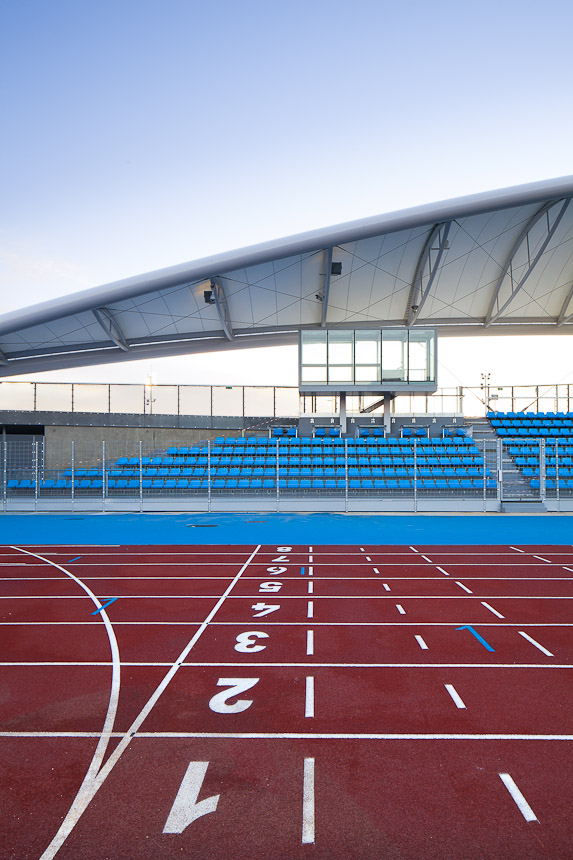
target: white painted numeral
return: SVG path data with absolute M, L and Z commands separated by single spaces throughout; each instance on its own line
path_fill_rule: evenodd
M 184 776 L 164 827 L 163 833 L 180 834 L 195 820 L 205 815 L 216 811 L 220 795 L 212 796 L 197 803 L 197 798 L 202 786 L 209 762 L 190 762 Z
M 272 582 L 264 582 L 260 584 L 259 588 L 259 592 L 278 592 L 282 587 L 282 582 Z
M 237 643 L 234 647 L 237 652 L 258 652 L 264 650 L 267 646 L 257 644 L 257 639 L 262 638 L 268 638 L 268 634 L 266 632 L 256 631 L 248 631 L 239 634 L 236 638 Z
M 271 566 L 266 569 L 267 571 L 275 575 L 279 575 L 283 573 L 287 570 L 287 568 L 282 566 Z
M 289 562 L 289 557 L 284 555 L 280 555 L 275 558 L 271 560 L 274 562 Z
M 250 689 L 258 683 L 259 678 L 220 678 L 217 683 L 217 686 L 230 687 L 213 696 L 209 702 L 209 706 L 211 710 L 217 713 L 228 714 L 234 714 L 242 712 L 248 709 L 252 704 L 253 700 L 239 700 L 232 704 L 228 704 L 228 700 L 234 698 Z
M 267 604 L 263 602 L 259 602 L 251 606 L 252 609 L 255 610 L 254 617 L 262 617 L 276 611 L 281 608 L 279 604 Z
M 290 546 L 281 546 L 277 547 L 277 552 L 282 553 L 287 553 L 292 551 L 292 547 Z

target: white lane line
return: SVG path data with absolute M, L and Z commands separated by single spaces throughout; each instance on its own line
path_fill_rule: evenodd
M 366 561 L 371 562 L 371 560 L 372 560 L 370 556 L 366 556 L 365 559 Z
M 313 585 L 314 587 L 314 583 L 312 582 L 308 582 L 307 584 L 308 590 L 308 594 L 313 594 L 314 590 Z
M 507 773 L 499 773 L 500 778 L 504 784 L 521 813 L 526 821 L 539 821 L 528 803 L 511 776 Z
M 437 570 L 438 570 L 442 573 L 447 576 L 450 576 L 450 574 L 444 570 L 443 569 L 443 568 L 436 566 Z
M 467 709 L 465 704 L 455 689 L 453 685 L 449 684 L 444 684 L 445 688 L 451 697 L 455 704 L 458 709 Z
M 302 844 L 314 844 L 315 840 L 315 803 L 314 790 L 315 758 L 304 758 L 303 783 L 303 800 L 302 823 Z
M 481 601 L 482 605 L 495 615 L 500 618 L 502 619 L 506 616 L 504 616 L 491 606 L 491 605 L 484 601 Z
M 314 705 L 314 676 L 307 676 L 306 679 L 305 702 L 305 718 L 314 718 L 315 714 Z
M 415 635 L 415 638 L 419 645 L 422 650 L 428 650 L 428 646 L 425 641 L 421 635 Z
M 291 740 L 295 739 L 354 740 L 449 740 L 552 741 L 573 742 L 573 735 L 493 734 L 445 733 L 439 734 L 406 734 L 330 733 L 271 733 L 191 732 L 140 732 L 137 736 L 138 740 L 149 739 L 213 738 L 228 739 L 280 739 Z M 98 732 L 10 732 L 0 731 L 0 737 L 15 738 L 85 738 L 98 737 Z M 111 737 L 123 737 L 122 732 L 113 732 Z
M 399 613 L 402 614 L 406 614 L 406 613 L 402 605 L 398 604 L 396 604 L 396 607 Z
M 278 663 L 256 662 L 257 668 L 356 668 L 364 669 L 395 668 L 457 668 L 470 669 L 474 668 L 509 669 L 547 669 L 551 670 L 572 669 L 573 663 L 566 664 L 492 663 L 466 663 L 462 664 L 438 663 L 433 664 L 423 663 L 334 663 L 284 662 Z M 10 662 L 0 663 L 1 667 L 76 667 L 80 666 L 89 667 L 108 667 L 112 665 L 111 661 L 75 662 Z M 181 666 L 189 668 L 252 668 L 253 663 L 233 662 L 197 662 L 185 661 Z M 121 666 L 133 668 L 163 668 L 172 666 L 172 662 L 129 662 L 123 661 Z M 100 732 L 95 732 L 93 736 L 99 736 Z M 121 732 L 119 736 L 123 737 L 125 733 Z
M 569 572 L 573 572 L 573 569 L 565 566 L 563 566 L 563 569 L 569 571 Z
M 525 551 L 513 546 L 510 546 L 510 549 L 517 551 L 517 552 L 525 554 Z
M 309 553 L 312 553 L 313 551 L 313 546 L 309 546 Z
M 87 585 L 64 567 L 38 554 L 14 546 L 10 548 L 41 560 L 50 565 L 54 566 L 80 586 L 100 610 L 99 614 L 105 626 L 109 641 L 112 659 L 112 674 L 110 694 L 105 720 L 97 745 L 87 771 L 67 814 L 58 832 L 42 856 L 46 860 L 53 857 L 77 821 L 95 793 L 95 781 L 101 769 L 103 759 L 108 746 L 116 715 L 120 690 L 120 656 L 116 637 L 110 620 L 100 601 Z
M 365 549 L 362 547 L 360 547 L 360 551 L 363 552 L 365 552 Z
M 122 739 L 107 760 L 91 780 L 89 786 L 84 783 L 56 834 L 41 856 L 39 860 L 52 860 L 70 834 L 95 795 L 119 759 L 169 683 L 180 667 L 186 657 L 207 627 L 209 623 L 224 601 L 228 594 L 262 546 L 258 545 L 251 554 L 215 605 L 199 628 L 186 646 L 129 728 L 123 735 Z M 86 785 L 85 792 L 81 790 Z
M 379 574 L 380 572 L 378 568 L 373 568 L 373 571 L 375 574 Z
M 313 563 L 313 555 L 311 554 L 310 553 L 308 559 L 309 563 Z
M 314 630 L 307 630 L 307 642 L 306 651 L 307 655 L 314 655 Z
M 389 585 L 387 583 L 383 583 L 383 587 L 386 591 L 390 591 L 391 590 Z
M 473 594 L 473 592 L 462 583 L 458 581 L 456 581 L 455 584 L 457 585 L 465 591 L 470 594 Z
M 311 576 L 313 576 L 313 566 L 310 566 L 309 569 L 308 575 Z
M 307 618 L 313 618 L 314 614 L 313 601 L 308 601 L 307 604 Z
M 415 548 L 416 547 L 411 546 L 409 546 L 409 549 L 416 553 L 420 552 Z
M 537 648 L 546 655 L 552 657 L 555 655 L 539 643 L 524 631 L 518 631 L 521 636 L 523 637 Z
M 424 555 L 420 556 L 429 563 L 431 564 L 432 563 L 430 559 L 426 556 Z
M 541 557 L 536 555 L 532 556 L 537 559 L 547 563 L 549 564 L 553 563 L 551 561 L 543 557 Z

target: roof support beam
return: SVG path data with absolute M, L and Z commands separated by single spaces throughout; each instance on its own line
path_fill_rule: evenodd
M 227 340 L 232 341 L 234 337 L 228 306 L 227 300 L 223 285 L 219 276 L 215 276 L 210 279 L 210 283 L 217 310 L 223 331 Z
M 562 198 L 544 203 L 529 220 L 517 238 L 510 251 L 494 287 L 492 295 L 484 323 L 486 327 L 497 321 L 523 287 L 546 249 L 570 203 L 571 198 Z M 547 232 L 535 256 L 531 259 L 529 244 L 529 233 L 541 219 L 545 219 Z M 527 249 L 527 268 L 516 283 L 513 278 L 512 265 L 514 258 L 525 242 Z M 510 295 L 500 307 L 499 303 L 499 297 L 502 286 L 509 274 L 511 289 Z M 551 209 L 560 206 L 552 224 L 550 224 L 549 214 Z
M 419 316 L 431 289 L 438 271 L 444 251 L 449 247 L 448 236 L 451 227 L 452 221 L 446 221 L 435 224 L 428 235 L 418 259 L 410 292 L 407 311 L 407 327 L 414 325 Z
M 323 296 L 321 320 L 320 326 L 324 328 L 326 324 L 327 317 L 332 268 L 333 247 L 331 246 L 326 249 L 326 266 L 324 287 Z
M 9 363 L 5 354 L 1 349 L 0 351 L 0 366 L 8 366 Z
M 564 301 L 559 314 L 557 321 L 557 326 L 561 326 L 570 321 L 573 316 L 573 313 L 567 313 L 570 303 L 573 297 L 573 282 L 572 282 L 567 295 Z
M 121 328 L 115 318 L 113 312 L 109 308 L 101 307 L 92 310 L 94 317 L 109 339 L 124 352 L 128 352 L 129 345 Z

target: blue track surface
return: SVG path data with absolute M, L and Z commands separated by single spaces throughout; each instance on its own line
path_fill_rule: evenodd
M 505 514 L 471 515 L 400 515 L 315 513 L 301 514 L 75 514 L 40 514 L 0 514 L 0 544 L 52 545 L 57 544 L 100 544 L 149 545 L 200 544 L 231 545 L 235 544 L 310 543 L 335 545 L 346 544 L 392 545 L 401 544 L 456 544 L 460 545 L 499 544 L 573 544 L 573 517 L 560 514 L 529 516 L 513 516 Z

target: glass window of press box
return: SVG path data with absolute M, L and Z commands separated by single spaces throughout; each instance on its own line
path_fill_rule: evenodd
M 393 383 L 404 385 L 411 383 L 435 383 L 435 350 L 436 330 L 363 329 L 359 330 L 329 330 L 301 332 L 300 353 L 301 386 L 315 385 L 339 387 L 358 386 L 377 386 L 383 383 Z

